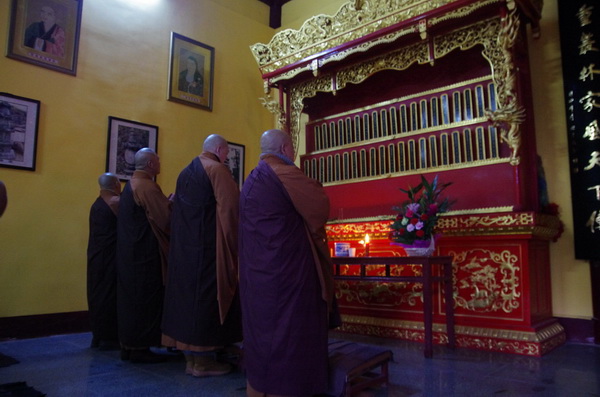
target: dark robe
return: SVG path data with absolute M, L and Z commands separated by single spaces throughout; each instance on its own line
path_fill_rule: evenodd
M 117 218 L 114 211 L 100 195 L 95 201 L 91 207 L 89 218 L 89 237 L 87 251 L 87 294 L 91 331 L 95 340 L 116 342 L 118 338 L 117 319 L 117 283 L 116 262 Z M 115 194 L 114 198 L 119 199 Z
M 186 76 L 187 78 L 187 70 L 183 70 L 185 71 L 180 72 L 178 84 L 178 89 L 181 91 L 200 96 L 203 96 L 203 79 L 201 74 L 197 71 L 195 71 L 193 79 L 191 83 L 187 81 Z
M 66 35 L 64 29 L 55 24 L 46 32 L 44 25 L 42 21 L 33 23 L 26 29 L 24 41 L 25 46 L 49 53 L 53 55 L 57 55 L 61 57 L 64 57 Z M 37 38 L 43 40 L 42 48 L 36 48 L 36 42 Z
M 328 249 L 320 259 L 320 253 L 325 245 L 324 225 L 327 219 L 329 208 L 328 198 L 319 183 L 306 177 L 295 165 L 289 165 L 274 155 L 266 155 L 245 181 L 240 198 L 240 288 L 244 336 L 244 362 L 248 382 L 253 389 L 263 393 L 283 395 L 311 395 L 327 391 L 328 371 L 328 308 L 333 298 L 331 268 L 328 263 Z
M 185 350 L 199 350 L 227 345 L 242 340 L 240 305 L 237 290 L 237 231 L 239 191 L 228 167 L 218 161 L 217 157 L 210 153 L 204 153 L 195 159 L 179 174 L 173 205 L 168 274 L 163 319 L 163 344 Z M 223 324 L 221 321 L 220 306 L 226 305 L 223 309 Z M 220 276 L 220 269 L 226 274 Z
M 118 220 L 117 261 L 118 287 L 117 298 L 119 329 L 119 339 L 122 345 L 131 348 L 140 348 L 160 345 L 161 337 L 160 327 L 164 294 L 161 254 L 158 240 L 154 233 L 149 217 L 153 219 L 152 215 L 147 215 L 148 208 L 153 208 L 156 202 L 137 204 L 131 184 L 138 182 L 132 179 L 126 185 L 121 195 Z M 141 187 L 142 192 L 137 192 L 136 197 L 147 197 L 161 193 L 160 189 L 149 177 L 143 183 Z M 134 178 L 139 171 L 135 171 Z M 142 174 L 140 179 L 145 179 Z

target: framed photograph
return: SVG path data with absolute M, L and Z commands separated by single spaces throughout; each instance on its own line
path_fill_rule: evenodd
M 12 6 L 7 57 L 33 64 L 71 75 L 76 75 L 78 50 L 83 0 L 12 0 Z
M 202 108 L 212 111 L 213 84 L 214 66 L 214 48 L 171 31 L 170 62 L 168 92 L 168 100 Z
M 158 127 L 153 125 L 136 122 L 109 116 L 108 139 L 107 150 L 106 172 L 110 172 L 116 174 L 120 180 L 130 180 L 135 168 L 134 156 L 138 150 L 145 147 L 153 149 L 156 153 L 157 149 Z
M 230 169 L 235 180 L 238 184 L 240 191 L 244 180 L 245 145 L 228 142 L 229 150 L 226 162 L 226 164 Z
M 40 101 L 17 96 L 5 93 L 0 93 L 0 166 L 12 168 L 18 168 L 35 171 L 38 125 L 39 121 Z

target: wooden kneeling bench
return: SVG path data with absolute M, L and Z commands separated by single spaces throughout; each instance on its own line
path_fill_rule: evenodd
M 381 385 L 382 384 L 388 385 L 388 363 L 393 357 L 392 351 L 345 341 L 329 341 L 329 387 L 328 394 L 335 396 L 344 396 L 349 397 L 358 392 L 367 388 Z

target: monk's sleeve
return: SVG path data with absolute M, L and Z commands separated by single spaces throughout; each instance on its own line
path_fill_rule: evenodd
M 220 163 L 204 160 L 203 165 L 211 182 L 217 205 L 216 239 L 217 275 L 217 294 L 221 323 L 223 323 L 234 299 L 238 285 L 238 231 L 239 209 L 239 191 L 228 167 Z
M 218 165 L 213 167 L 208 167 L 207 172 L 211 182 L 217 203 L 218 222 L 222 228 L 223 236 L 226 240 L 227 249 L 237 257 L 238 247 L 238 237 L 239 201 L 239 192 L 238 187 L 233 179 L 229 168 L 223 165 Z
M 326 234 L 325 227 L 329 213 L 329 199 L 320 183 L 304 175 L 301 170 L 293 166 L 276 166 L 274 170 L 287 191 L 296 209 L 304 219 L 307 231 L 310 235 L 312 242 L 311 246 L 321 287 L 321 296 L 327 302 L 330 315 L 330 326 L 334 327 L 339 325 L 337 310 L 335 304 L 333 275 Z
M 294 206 L 303 218 L 310 232 L 314 236 L 323 237 L 323 228 L 328 219 L 329 211 L 329 199 L 320 183 L 314 179 L 308 178 L 299 168 L 292 166 L 281 166 L 276 172 L 288 193 L 292 201 Z
M 157 184 L 151 184 L 140 193 L 144 197 L 140 197 L 144 203 L 146 212 L 149 222 L 159 229 L 162 234 L 166 235 L 170 235 L 171 206 L 171 203 Z

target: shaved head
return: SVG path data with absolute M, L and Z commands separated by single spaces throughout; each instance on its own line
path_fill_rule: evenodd
M 104 173 L 98 178 L 98 182 L 101 189 L 111 190 L 115 189 L 115 187 L 118 183 L 120 186 L 120 182 L 118 178 L 115 174 L 111 173 Z
M 226 140 L 221 136 L 217 134 L 210 134 L 205 140 L 203 146 L 203 150 L 206 151 L 214 153 L 217 147 L 222 146 L 228 146 L 228 144 Z
M 223 163 L 227 157 L 229 149 L 228 143 L 226 139 L 221 136 L 217 134 L 210 134 L 205 140 L 203 146 L 203 151 L 212 153 L 216 155 L 220 160 Z
M 141 148 L 135 155 L 135 169 L 138 170 L 142 170 L 146 167 L 148 162 L 152 160 L 156 157 L 156 154 L 152 149 L 148 148 Z
M 261 137 L 260 144 L 262 153 L 279 154 L 284 155 L 292 161 L 294 156 L 293 147 L 293 143 L 290 135 L 282 130 L 276 129 L 272 129 L 264 132 Z

